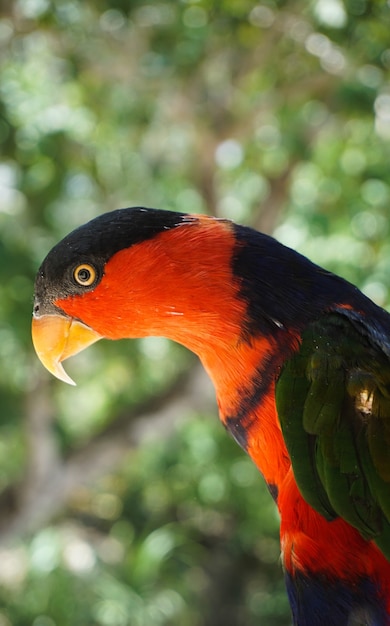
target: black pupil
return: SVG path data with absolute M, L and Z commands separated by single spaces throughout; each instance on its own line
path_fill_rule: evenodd
M 77 275 L 80 282 L 87 282 L 90 280 L 91 276 L 91 272 L 87 269 L 84 268 L 79 270 Z

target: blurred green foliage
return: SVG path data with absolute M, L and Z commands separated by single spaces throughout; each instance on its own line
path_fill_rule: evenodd
M 67 516 L 37 532 L 30 542 L 0 551 L 2 566 L 0 602 L 12 624 L 25 624 L 32 615 L 48 615 L 54 623 L 70 625 L 99 624 L 117 626 L 124 624 L 210 624 L 219 622 L 256 624 L 262 617 L 269 624 L 279 624 L 288 610 L 282 580 L 276 564 L 279 557 L 279 544 L 276 534 L 278 523 L 276 510 L 268 494 L 263 490 L 257 470 L 226 435 L 211 415 L 184 424 L 169 440 L 149 445 L 123 460 L 117 473 L 106 476 L 91 490 L 80 489 L 71 500 Z M 237 579 L 236 564 L 241 574 Z
M 390 87 L 389 3 L 364 0 L 255 1 L 170 0 L 151 2 L 113 0 L 22 0 L 3 2 L 0 12 L 0 187 L 0 408 L 0 529 L 5 538 L 0 553 L 0 626 L 133 626 L 289 625 L 290 619 L 280 571 L 276 511 L 255 469 L 218 425 L 216 416 L 192 416 L 170 435 L 119 456 L 115 464 L 92 483 L 75 486 L 49 513 L 40 512 L 42 492 L 55 493 L 56 475 L 98 440 L 103 445 L 115 428 L 127 428 L 126 411 L 135 417 L 150 402 L 157 402 L 195 362 L 185 350 L 162 339 L 96 345 L 68 367 L 80 385 L 74 390 L 48 378 L 32 352 L 29 333 L 34 274 L 46 253 L 66 232 L 99 213 L 122 206 L 139 205 L 223 215 L 273 232 L 282 241 L 354 282 L 383 307 L 389 303 Z

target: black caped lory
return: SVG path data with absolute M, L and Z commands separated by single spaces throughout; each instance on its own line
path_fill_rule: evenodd
M 106 213 L 72 232 L 48 253 L 36 277 L 32 340 L 42 362 L 55 376 L 72 383 L 62 368 L 62 361 L 102 337 L 113 339 L 162 335 L 181 343 L 198 355 L 214 383 L 222 422 L 259 468 L 279 509 L 282 562 L 295 626 L 390 626 L 390 316 L 347 281 L 319 267 L 271 237 L 223 219 L 136 207 Z

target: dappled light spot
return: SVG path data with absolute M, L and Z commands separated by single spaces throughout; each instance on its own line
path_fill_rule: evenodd
M 362 292 L 380 306 L 385 307 L 388 300 L 388 288 L 384 282 L 381 282 L 377 281 L 370 281 L 362 285 Z
M 100 15 L 99 23 L 102 29 L 103 30 L 112 33 L 117 31 L 121 29 L 125 26 L 126 22 L 125 16 L 120 10 L 116 9 L 109 9 Z
M 343 3 L 339 0 L 316 0 L 314 7 L 314 13 L 321 24 L 334 28 L 343 28 L 347 22 L 347 15 Z
M 128 623 L 128 619 L 127 612 L 128 608 L 126 604 L 122 604 L 119 600 L 110 599 L 106 599 L 97 603 L 94 608 L 94 616 L 100 626 L 126 626 Z
M 363 151 L 357 148 L 347 148 L 343 153 L 340 160 L 342 168 L 349 175 L 357 175 L 361 173 L 366 167 L 367 159 Z
M 243 459 L 237 461 L 232 465 L 230 473 L 233 482 L 240 486 L 244 487 L 248 487 L 256 483 L 259 479 L 259 475 L 257 469 L 249 459 Z
M 142 338 L 139 342 L 140 348 L 144 355 L 148 358 L 153 360 L 160 361 L 166 358 L 169 352 L 170 346 L 170 341 L 162 337 L 148 337 Z
M 215 155 L 216 163 L 223 169 L 231 170 L 237 167 L 241 164 L 244 156 L 242 146 L 237 140 L 229 139 L 219 144 L 216 150 Z
M 59 531 L 54 528 L 48 528 L 43 530 L 33 538 L 30 548 L 30 561 L 32 570 L 38 573 L 45 574 L 55 569 L 59 564 L 61 560 L 61 539 Z
M 310 54 L 312 54 L 320 59 L 320 63 L 324 70 L 332 74 L 341 74 L 346 66 L 346 60 L 342 50 L 335 45 L 327 36 L 321 33 L 315 32 L 309 35 L 306 40 L 306 48 Z
M 370 64 L 366 64 L 357 69 L 357 76 L 361 83 L 373 89 L 378 88 L 382 83 L 384 79 L 384 75 L 382 71 L 376 66 Z
M 369 204 L 373 206 L 378 205 L 384 205 L 388 203 L 390 192 L 389 186 L 384 182 L 378 179 L 371 178 L 367 180 L 362 184 L 361 189 L 362 196 L 365 201 Z
M 117 519 L 120 515 L 122 511 L 123 505 L 119 497 L 114 494 L 110 493 L 97 493 L 93 498 L 91 504 L 91 510 L 94 514 L 103 519 L 109 520 L 113 520 Z
M 250 10 L 249 16 L 249 20 L 252 25 L 262 28 L 267 28 L 271 27 L 275 20 L 275 15 L 273 10 L 269 7 L 264 4 L 259 4 Z
M 351 220 L 351 228 L 354 235 L 361 239 L 370 238 L 376 234 L 377 230 L 377 223 L 376 216 L 370 212 L 366 211 L 357 213 Z
M 281 135 L 280 130 L 276 124 L 265 124 L 258 127 L 255 132 L 255 136 L 259 141 L 260 144 L 263 149 L 272 149 L 280 145 L 281 141 Z
M 235 196 L 231 195 L 227 195 L 222 198 L 218 203 L 219 214 L 233 220 L 242 220 L 245 215 L 245 207 L 241 199 Z
M 80 539 L 80 538 L 75 537 L 70 539 L 69 539 L 64 547 L 63 556 L 66 567 L 70 570 L 78 574 L 84 574 L 90 571 L 95 566 L 96 558 L 93 549 L 87 542 Z
M 20 214 L 25 209 L 26 201 L 25 197 L 18 188 L 18 167 L 16 163 L 9 162 L 0 164 L 0 213 L 15 215 Z
M 118 564 L 122 562 L 126 554 L 124 546 L 119 540 L 112 537 L 106 537 L 97 545 L 96 550 L 98 557 L 105 563 L 112 565 Z
M 375 101 L 374 108 L 376 114 L 375 123 L 375 130 L 379 136 L 385 139 L 390 139 L 390 94 L 385 93 L 378 95 Z
M 24 0 L 23 2 L 18 3 L 18 7 L 21 12 L 26 18 L 33 19 L 37 19 L 42 15 L 50 8 L 50 4 L 49 0 Z
M 198 488 L 200 496 L 204 501 L 209 502 L 219 502 L 223 497 L 225 493 L 226 487 L 226 482 L 223 476 L 215 472 L 211 472 L 205 475 L 201 480 Z
M 2 548 L 0 551 L 0 560 L 1 564 L 0 573 L 0 584 L 9 590 L 21 588 L 28 574 L 29 566 L 27 550 L 24 547 L 20 546 L 13 548 Z

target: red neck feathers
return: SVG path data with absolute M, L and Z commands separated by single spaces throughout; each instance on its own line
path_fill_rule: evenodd
M 232 261 L 237 244 L 230 222 L 199 216 L 196 220 L 118 252 L 106 263 L 104 277 L 94 291 L 57 301 L 56 305 L 70 315 L 80 319 L 103 336 L 114 339 L 149 336 L 165 336 L 184 345 L 198 355 L 215 385 L 222 422 L 239 413 L 243 394 L 251 392 L 248 388 L 259 376 L 262 366 L 277 347 L 270 338 L 257 337 L 245 342 L 243 338 L 243 324 L 246 317 L 247 304 L 240 294 L 240 279 L 232 272 Z M 246 432 L 246 447 L 269 484 L 279 484 L 289 467 L 289 461 L 277 419 L 273 393 L 267 393 L 262 399 L 261 420 L 258 419 L 259 406 L 246 407 L 243 426 Z

